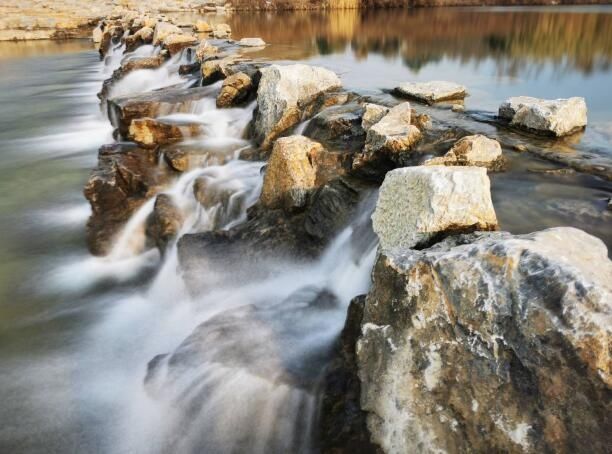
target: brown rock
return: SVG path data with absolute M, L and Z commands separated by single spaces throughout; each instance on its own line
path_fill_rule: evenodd
M 171 56 L 175 55 L 179 53 L 184 49 L 188 47 L 194 46 L 198 41 L 196 37 L 188 35 L 182 34 L 170 34 L 165 37 L 162 44 L 162 49 L 166 49 Z
M 218 108 L 235 106 L 245 101 L 252 92 L 253 85 L 250 77 L 241 72 L 240 73 L 234 74 L 226 78 L 223 83 L 220 93 L 217 98 L 216 103 Z
M 155 202 L 153 211 L 147 225 L 147 233 L 154 241 L 156 245 L 163 254 L 167 246 L 174 240 L 180 231 L 184 218 L 180 209 L 175 203 L 171 195 L 162 193 L 157 196 Z
M 160 121 L 150 118 L 134 119 L 130 125 L 128 137 L 139 145 L 146 148 L 153 148 L 160 145 L 164 145 L 179 141 L 186 137 L 193 137 L 201 132 L 199 125 L 184 125 Z

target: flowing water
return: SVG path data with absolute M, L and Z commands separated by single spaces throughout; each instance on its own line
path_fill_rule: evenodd
M 356 216 L 330 245 L 319 260 L 311 264 L 270 261 L 250 270 L 201 263 L 202 289 L 190 295 L 179 272 L 176 247 L 172 244 L 163 258 L 144 242 L 144 222 L 154 206 L 152 200 L 141 206 L 124 227 L 107 257 L 91 257 L 84 247 L 84 228 L 90 210 L 81 193 L 90 169 L 96 164 L 98 146 L 113 141 L 111 126 L 99 109 L 96 93 L 123 56 L 120 47 L 102 62 L 88 41 L 0 44 L 0 378 L 0 452 L 187 452 L 316 452 L 317 387 L 332 344 L 342 325 L 349 299 L 367 291 L 376 245 L 367 223 L 376 193 L 365 198 Z M 274 61 L 298 60 L 329 67 L 341 75 L 346 88 L 367 93 L 392 88 L 404 80 L 450 79 L 468 85 L 471 94 L 465 107 L 477 111 L 492 111 L 511 94 L 550 97 L 584 96 L 590 109 L 587 133 L 563 145 L 563 152 L 573 154 L 587 150 L 595 159 L 612 160 L 612 7 L 589 8 L 452 9 L 233 16 L 227 19 L 237 36 L 261 36 L 272 45 L 253 54 Z M 192 105 L 191 113 L 169 114 L 169 119 L 201 123 L 205 134 L 191 144 L 211 150 L 211 156 L 198 168 L 182 175 L 165 189 L 184 214 L 182 233 L 229 228 L 245 220 L 247 208 L 258 199 L 263 163 L 239 161 L 236 154 L 249 144 L 242 135 L 255 107 L 217 110 L 212 96 Z M 607 206 L 612 190 L 610 183 L 590 175 L 542 173 L 560 166 L 531 155 L 510 153 L 510 171 L 492 176 L 494 203 L 503 228 L 518 233 L 556 225 L 576 225 L 612 244 L 611 213 Z M 134 72 L 112 89 L 115 96 L 194 81 L 176 75 L 175 69 L 187 57 L 179 55 L 158 70 Z M 205 180 L 207 199 L 199 204 L 193 197 L 194 182 Z M 135 52 L 140 56 L 152 55 L 157 49 L 146 45 Z

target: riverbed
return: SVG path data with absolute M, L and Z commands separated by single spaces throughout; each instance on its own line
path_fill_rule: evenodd
M 347 266 L 342 234 L 321 262 L 309 269 L 289 266 L 266 285 L 214 290 L 194 299 L 185 289 L 171 253 L 164 261 L 154 253 L 131 262 L 104 263 L 90 256 L 85 246 L 85 224 L 91 211 L 81 191 L 96 160 L 99 146 L 113 141 L 112 128 L 100 109 L 96 94 L 112 69 L 112 62 L 103 62 L 89 40 L 56 42 L 0 43 L 0 60 L 0 242 L 0 451 L 15 452 L 191 452 L 202 446 L 213 446 L 220 452 L 244 452 L 244 445 L 217 444 L 228 439 L 227 430 L 208 445 L 215 427 L 202 420 L 202 431 L 169 424 L 168 408 L 160 408 L 142 386 L 149 361 L 158 354 L 172 351 L 202 322 L 220 311 L 250 302 L 246 294 L 282 299 L 305 285 L 328 286 L 331 274 L 341 307 L 336 311 L 315 313 L 309 321 L 310 333 L 291 333 L 306 344 L 329 343 L 340 330 L 348 299 L 367 290 L 373 249 L 369 243 L 360 250 L 360 260 Z M 470 94 L 465 103 L 466 110 L 476 117 L 496 112 L 497 106 L 509 96 L 527 95 L 548 98 L 584 96 L 589 109 L 589 125 L 584 133 L 540 148 L 539 153 L 508 153 L 509 171 L 491 175 L 493 200 L 502 229 L 519 234 L 553 226 L 569 225 L 583 229 L 612 246 L 612 212 L 609 207 L 612 185 L 608 179 L 575 170 L 557 172 L 566 166 L 546 159 L 546 153 L 586 154 L 604 166 L 612 162 L 612 7 L 582 7 L 578 8 L 470 8 L 385 11 L 235 15 L 228 19 L 236 37 L 260 36 L 270 45 L 252 56 L 282 63 L 299 61 L 335 70 L 346 88 L 363 94 L 385 92 L 405 81 L 450 80 L 466 85 Z M 289 395 L 301 404 L 268 406 L 257 431 L 240 431 L 251 423 L 223 412 L 246 406 L 254 419 L 261 408 L 253 395 L 264 391 L 257 384 L 238 382 L 240 403 L 231 398 L 232 388 L 221 390 L 208 407 L 235 424 L 236 439 L 253 440 L 263 453 L 270 446 L 316 452 L 316 441 L 310 433 L 285 445 L 278 415 L 306 425 L 313 422 L 316 399 L 276 389 L 270 395 L 282 403 Z M 231 169 L 228 174 L 252 176 L 250 171 Z M 483 123 L 483 133 L 495 133 L 494 127 Z M 343 263 L 345 275 L 332 274 Z M 448 109 L 444 115 L 453 120 L 455 113 Z M 238 114 L 228 124 L 244 118 Z

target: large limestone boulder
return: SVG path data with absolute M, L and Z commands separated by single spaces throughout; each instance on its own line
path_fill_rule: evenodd
M 443 101 L 463 99 L 467 93 L 466 87 L 452 82 L 442 81 L 431 81 L 429 82 L 422 82 L 406 83 L 402 84 L 395 89 L 396 94 L 430 104 Z
M 315 188 L 317 171 L 311 156 L 316 153 L 321 153 L 323 146 L 303 136 L 291 136 L 285 138 L 281 138 L 277 140 L 271 154 L 267 167 L 260 198 L 260 202 L 267 208 L 281 208 L 290 209 L 303 207 L 306 203 L 309 192 Z
M 224 81 L 220 92 L 216 100 L 216 104 L 218 108 L 235 106 L 245 101 L 249 96 L 253 88 L 253 84 L 251 78 L 244 73 L 240 72 L 227 77 Z
M 372 216 L 373 227 L 379 238 L 381 247 L 385 249 L 410 248 L 425 245 L 451 232 L 462 232 L 478 230 L 492 230 L 497 228 L 497 220 L 490 195 L 490 182 L 485 169 L 480 167 L 469 167 L 420 166 L 395 169 L 387 173 L 380 190 L 376 208 Z
M 341 81 L 335 73 L 324 68 L 299 64 L 286 66 L 272 65 L 261 70 L 261 78 L 257 94 L 258 107 L 255 115 L 254 132 L 256 139 L 264 149 L 268 149 L 275 138 L 310 114 L 308 107 L 322 95 L 326 92 L 341 87 Z
M 498 170 L 503 166 L 503 162 L 501 146 L 497 140 L 491 139 L 483 135 L 474 135 L 464 137 L 455 143 L 451 149 L 444 156 L 430 159 L 423 164 L 426 165 L 468 166 L 476 166 L 485 167 L 491 170 Z
M 153 44 L 160 45 L 164 40 L 168 36 L 172 34 L 181 34 L 184 32 L 178 27 L 170 23 L 166 22 L 158 22 L 155 27 L 155 30 L 153 38 Z
M 565 99 L 548 100 L 524 96 L 508 98 L 499 108 L 499 116 L 504 119 L 509 120 L 511 125 L 533 132 L 560 137 L 582 130 L 587 124 L 587 107 L 584 98 L 576 97 Z
M 428 452 L 500 452 L 517 453 L 574 452 L 607 453 L 612 443 L 609 421 L 612 380 L 610 353 L 612 325 L 612 265 L 603 242 L 575 228 L 557 228 L 526 235 L 485 232 L 451 237 L 427 250 L 382 251 L 373 270 L 373 284 L 366 300 L 357 349 L 357 364 L 361 387 L 361 408 L 368 412 L 367 424 L 372 440 L 387 453 Z

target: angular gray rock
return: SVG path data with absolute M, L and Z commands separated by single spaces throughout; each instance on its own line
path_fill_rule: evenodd
M 451 149 L 444 156 L 430 159 L 423 163 L 425 165 L 467 166 L 472 166 L 485 167 L 490 170 L 499 170 L 503 165 L 502 151 L 501 146 L 497 140 L 491 139 L 483 135 L 474 135 L 464 137 L 455 143 Z
M 396 169 L 387 173 L 380 190 L 376 208 L 372 216 L 373 227 L 379 238 L 381 247 L 387 249 L 409 248 L 420 246 L 449 233 L 464 232 L 478 230 L 493 230 L 497 228 L 497 221 L 490 194 L 490 182 L 485 169 L 480 167 L 417 166 Z
M 511 125 L 532 132 L 559 137 L 582 130 L 587 124 L 587 107 L 584 98 L 576 97 L 565 99 L 548 100 L 524 96 L 508 98 L 499 108 L 499 116 L 504 119 L 509 120 Z
M 341 81 L 335 73 L 324 68 L 299 64 L 286 66 L 272 65 L 261 70 L 261 77 L 257 94 L 258 107 L 255 115 L 254 132 L 257 142 L 261 144 L 262 148 L 267 149 L 271 146 L 273 140 L 283 132 L 295 125 L 311 113 L 307 108 L 326 92 L 341 87 Z
M 512 453 L 577 452 L 607 453 L 612 442 L 609 420 L 612 385 L 610 350 L 612 327 L 612 265 L 603 242 L 574 228 L 556 228 L 525 235 L 485 232 L 449 238 L 427 250 L 382 251 L 373 270 L 373 284 L 366 301 L 357 350 L 362 409 L 368 412 L 367 423 L 372 440 L 388 453 L 427 452 L 508 452 Z

